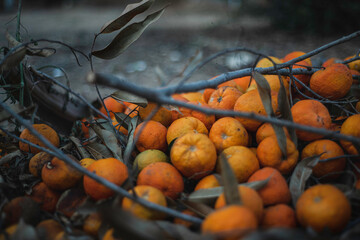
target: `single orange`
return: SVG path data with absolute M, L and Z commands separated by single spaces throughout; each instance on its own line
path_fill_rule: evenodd
M 212 108 L 226 110 L 232 110 L 236 101 L 242 94 L 238 89 L 231 87 L 226 86 L 224 87 L 219 88 L 212 93 L 208 102 L 208 105 Z
M 221 186 L 219 182 L 217 177 L 213 174 L 206 176 L 199 181 L 196 185 L 194 189 L 194 191 L 196 191 L 201 189 L 205 189 L 217 187 Z
M 216 89 L 210 88 L 206 88 L 205 90 L 204 88 L 202 100 L 204 103 L 208 103 L 209 100 L 211 95 Z
M 204 95 L 200 92 L 190 92 L 186 93 L 183 93 L 179 95 L 181 96 L 188 100 L 189 101 L 195 101 L 202 102 L 203 96 Z
M 124 113 L 130 117 L 132 118 L 138 115 L 139 113 L 139 111 L 138 111 L 140 107 L 138 107 L 140 106 L 135 104 L 131 104 L 127 106 L 126 107 Z
M 152 120 L 160 123 L 166 127 L 167 127 L 171 124 L 172 120 L 171 111 L 163 107 L 160 107 L 150 120 Z M 147 106 L 144 109 L 143 107 L 139 107 L 139 115 L 142 120 L 147 120 L 148 116 L 156 109 L 157 105 L 156 103 L 149 102 Z
M 53 157 L 53 156 L 45 152 L 39 152 L 32 157 L 29 162 L 29 170 L 32 175 L 36 177 L 40 177 L 41 176 L 41 172 L 44 165 L 45 164 L 48 162 L 50 162 Z
M 301 56 L 305 55 L 307 53 L 300 51 L 295 51 L 288 53 L 283 59 L 283 61 L 284 63 Z M 307 58 L 301 61 L 305 61 L 310 67 L 312 64 L 312 62 L 310 58 Z
M 251 79 L 251 76 L 244 76 L 246 77 L 242 77 L 233 79 L 236 83 L 237 84 L 246 92 L 248 87 L 249 87 Z
M 90 165 L 87 169 L 92 172 L 99 176 L 104 178 L 109 181 L 119 186 L 123 184 L 128 177 L 128 171 L 126 165 L 119 160 L 114 158 L 106 158 L 104 159 L 100 159 Z M 105 199 L 111 197 L 115 194 L 114 191 L 108 188 L 89 177 L 84 175 L 83 183 L 85 191 L 90 197 L 96 200 Z
M 85 168 L 89 167 L 90 165 L 96 161 L 97 160 L 95 160 L 91 158 L 84 158 L 80 160 L 80 164 Z
M 271 136 L 275 136 L 276 135 L 274 130 L 271 124 L 269 123 L 264 123 L 257 129 L 256 134 L 256 140 L 257 144 L 261 144 L 259 143 L 266 138 Z M 283 127 L 286 137 L 290 138 L 290 136 L 288 132 L 287 128 Z
M 167 149 L 166 137 L 167 133 L 167 129 L 161 123 L 151 120 L 147 122 L 143 122 L 137 126 L 134 132 L 135 139 L 136 137 L 137 139 L 136 146 L 139 151 L 142 152 L 149 149 L 155 149 L 160 150 L 165 152 Z
M 348 135 L 360 138 L 360 127 L 359 129 L 360 123 L 360 114 L 356 114 L 347 118 L 342 125 L 340 131 L 341 134 Z M 348 141 L 340 140 L 340 143 L 347 153 L 354 155 L 356 155 L 360 154 L 353 144 L 352 143 Z
M 297 221 L 295 211 L 289 206 L 285 204 L 276 204 L 278 205 L 270 206 L 264 209 L 264 212 L 261 224 L 260 224 L 262 228 L 295 228 L 297 225 Z
M 159 162 L 168 162 L 170 161 L 168 156 L 163 152 L 159 150 L 153 149 L 148 149 L 150 150 L 146 150 L 138 154 L 135 159 L 133 165 L 133 169 L 137 169 L 140 171 L 152 163 Z
M 273 56 L 269 56 L 269 58 L 273 61 L 271 61 L 267 58 L 263 58 L 256 64 L 256 68 L 264 68 L 273 67 L 275 62 L 275 64 L 280 64 L 283 62 L 278 58 Z
M 125 104 L 120 101 L 118 101 L 111 97 L 108 97 L 103 100 L 104 104 L 109 112 L 110 114 L 110 118 L 113 118 L 115 113 L 123 112 L 125 109 Z M 104 106 L 103 105 L 100 109 L 100 113 L 101 111 L 106 117 L 107 115 L 107 111 L 106 111 Z
M 354 61 L 353 61 L 347 64 L 349 68 L 353 70 L 360 71 L 360 60 L 356 60 Z M 347 57 L 343 60 L 345 61 L 353 58 L 357 56 L 356 55 L 352 55 L 352 56 Z
M 338 58 L 333 57 L 326 60 L 326 61 L 322 63 L 322 67 L 326 68 L 327 67 L 335 63 L 339 63 L 343 61 L 342 60 Z
M 176 140 L 173 145 L 170 152 L 170 158 L 172 163 L 184 176 L 188 178 L 199 179 L 205 176 L 210 174 L 214 169 L 216 162 L 217 157 L 216 153 L 216 149 L 214 145 L 211 141 L 206 135 L 199 133 L 187 133 Z
M 208 135 L 208 130 L 204 124 L 204 123 L 199 120 L 199 119 L 192 117 L 184 117 L 176 120 L 170 125 L 167 131 L 167 137 L 166 135 L 167 143 L 169 144 L 175 139 L 180 137 L 190 132 L 197 133 L 201 133 L 207 135 Z
M 242 93 L 246 92 L 245 91 L 242 87 L 237 84 L 234 80 L 231 80 L 224 82 L 218 85 L 217 88 L 220 88 L 226 86 L 235 88 L 241 92 Z

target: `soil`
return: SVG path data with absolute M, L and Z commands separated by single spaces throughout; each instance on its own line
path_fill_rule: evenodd
M 152 87 L 161 85 L 155 70 L 160 68 L 168 80 L 173 79 L 180 74 L 193 56 L 200 52 L 204 58 L 226 48 L 241 46 L 269 55 L 275 56 L 280 58 L 292 51 L 310 51 L 343 36 L 314 36 L 301 33 L 290 33 L 278 30 L 271 26 L 269 19 L 253 16 L 248 14 L 238 13 L 222 1 L 184 1 L 168 6 L 162 17 L 145 30 L 144 34 L 120 56 L 111 60 L 94 59 L 94 71 L 114 74 L 123 77 L 135 83 Z M 23 9 L 21 17 L 23 40 L 47 38 L 61 41 L 88 54 L 90 52 L 95 33 L 99 32 L 103 24 L 118 17 L 125 7 L 120 5 L 92 6 L 80 4 L 47 9 Z M 82 94 L 90 100 L 96 99 L 95 88 L 85 82 L 85 76 L 90 70 L 90 63 L 83 57 L 79 56 L 81 66 L 77 65 L 75 58 L 69 49 L 56 45 L 50 45 L 57 48 L 56 54 L 47 58 L 32 57 L 27 59 L 27 64 L 37 67 L 48 66 L 55 66 L 63 68 L 66 72 L 70 80 L 72 89 Z M 253 63 L 256 59 L 255 55 L 243 54 L 229 54 L 210 63 L 193 75 L 190 81 L 207 79 L 224 72 L 235 70 Z M 359 44 L 359 38 L 338 46 L 323 52 L 311 60 L 318 65 L 328 57 L 335 57 L 344 58 L 357 52 Z M 7 29 L 10 33 L 14 34 L 16 27 L 16 20 L 12 20 L 17 13 L 0 13 L 0 20 L 3 30 Z M 117 33 L 100 36 L 96 42 L 95 49 L 100 49 L 106 46 Z M 61 71 L 49 68 L 44 71 L 55 76 L 61 76 Z M 101 93 L 106 96 L 115 90 L 101 87 Z M 0 39 L 1 46 L 8 45 L 3 33 Z M 59 77 L 64 81 L 64 77 Z

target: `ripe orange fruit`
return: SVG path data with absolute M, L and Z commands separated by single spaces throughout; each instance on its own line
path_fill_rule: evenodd
M 115 127 L 116 131 L 120 132 L 126 136 L 128 135 L 128 131 L 125 127 L 121 125 L 122 123 L 117 122 L 117 121 L 114 117 L 112 120 L 112 125 Z
M 283 59 L 283 61 L 284 63 L 289 61 L 293 59 L 301 56 L 306 54 L 305 52 L 299 51 L 295 51 L 288 53 Z M 311 59 L 309 58 L 307 58 L 301 61 L 305 61 L 310 67 L 312 64 Z
M 242 94 L 239 90 L 233 87 L 224 86 L 219 88 L 212 93 L 208 102 L 208 105 L 212 108 L 226 110 L 232 110 L 236 101 Z
M 204 88 L 202 100 L 204 103 L 208 103 L 209 100 L 211 95 L 216 89 L 210 88 L 206 88 L 205 90 Z
M 180 193 L 184 191 L 184 184 L 182 176 L 176 168 L 170 164 L 165 162 L 157 162 L 149 165 L 144 168 L 139 174 L 137 178 L 137 185 L 147 185 L 152 186 L 162 191 L 164 195 L 175 200 L 179 197 Z
M 45 152 L 39 152 L 32 157 L 29 162 L 29 170 L 32 175 L 36 177 L 40 177 L 41 176 L 41 172 L 44 165 L 45 164 L 48 162 L 50 162 L 53 157 L 53 156 Z
M 104 178 L 109 181 L 119 186 L 123 184 L 128 177 L 128 171 L 126 165 L 119 160 L 114 158 L 107 158 L 103 159 L 100 159 L 90 165 L 88 168 L 89 171 L 93 172 L 99 176 Z M 110 189 L 101 184 L 87 176 L 84 176 L 83 183 L 85 191 L 90 197 L 96 200 L 105 199 L 113 196 L 114 192 Z
M 301 159 L 321 154 L 320 160 L 337 157 L 344 155 L 342 148 L 335 142 L 327 139 L 323 139 L 321 140 L 317 140 L 310 143 L 303 148 L 301 155 Z M 336 172 L 340 172 L 344 170 L 346 165 L 346 158 L 337 158 L 330 161 L 323 162 L 319 162 L 313 169 L 313 175 L 316 177 L 322 177 L 328 174 Z M 334 179 L 340 175 L 331 174 L 325 179 Z
M 242 146 L 232 146 L 228 148 L 227 148 L 222 152 L 225 156 L 235 175 L 239 183 L 246 182 L 251 175 L 256 171 L 259 169 L 259 162 L 256 156 L 249 148 Z M 220 161 L 219 159 L 218 162 L 217 169 L 216 167 L 217 172 L 221 172 Z
M 234 80 L 231 80 L 224 82 L 218 85 L 217 88 L 225 87 L 226 86 L 235 88 L 241 92 L 242 93 L 246 92 L 245 91 L 242 87 L 237 84 Z
M 214 145 L 211 141 L 206 135 L 199 133 L 187 133 L 176 140 L 173 145 L 170 152 L 170 158 L 172 163 L 184 176 L 188 178 L 199 179 L 205 176 L 210 174 L 214 169 L 216 162 L 217 157 L 216 153 L 216 149 Z
M 324 69 L 319 70 L 312 75 L 310 79 L 310 88 L 315 92 L 324 97 L 332 100 L 336 100 L 341 98 L 345 96 L 349 91 L 352 85 L 353 79 L 349 69 L 346 65 L 340 63 L 336 63 L 331 65 Z
M 102 220 L 100 214 L 97 212 L 93 212 L 86 217 L 83 224 L 83 231 L 88 234 L 94 237 L 97 237 L 98 233 L 99 230 L 102 223 Z
M 136 146 L 139 151 L 142 152 L 149 149 L 155 149 L 160 150 L 164 152 L 167 150 L 167 145 L 166 141 L 167 129 L 161 123 L 151 120 L 147 122 L 143 122 L 137 126 L 134 132 L 134 136 L 138 139 L 136 143 Z
M 264 123 L 257 129 L 256 134 L 256 140 L 257 144 L 261 144 L 259 143 L 266 138 L 271 136 L 275 136 L 276 135 L 274 130 L 271 124 L 269 123 Z M 286 137 L 290 138 L 290 136 L 288 132 L 287 128 L 283 127 L 283 128 L 285 132 Z
M 319 233 L 327 228 L 332 232 L 335 233 L 342 231 L 349 221 L 351 216 L 351 206 L 348 199 L 346 197 L 340 190 L 333 186 L 328 184 L 319 184 L 309 188 L 301 195 L 296 204 L 296 212 L 297 218 L 300 224 L 305 227 L 310 227 Z
M 296 217 L 295 212 L 292 208 L 287 205 L 283 204 L 276 204 L 278 205 L 270 206 L 264 209 L 264 212 L 261 224 L 261 227 L 266 228 L 295 228 L 297 225 L 297 221 Z
M 269 85 L 271 90 L 275 92 L 279 92 L 281 85 L 278 75 L 263 75 Z M 289 84 L 284 77 L 281 77 L 281 80 L 284 86 L 284 87 L 288 97 L 289 95 Z M 257 84 L 255 80 L 252 80 L 251 84 L 250 85 L 247 90 L 247 92 L 258 88 Z
M 97 160 L 95 160 L 91 158 L 85 158 L 80 160 L 80 164 L 85 168 L 89 167 L 90 165 L 96 161 Z
M 239 97 L 234 106 L 234 111 L 251 113 L 263 115 L 265 116 L 266 115 L 266 111 L 262 103 L 259 93 L 257 89 L 247 92 Z M 236 117 L 237 120 L 241 122 L 246 129 L 248 131 L 255 132 L 257 129 L 261 124 L 261 122 L 251 119 L 246 118 Z M 277 93 L 273 91 L 271 92 L 272 102 L 272 106 L 275 113 L 277 113 L 278 104 L 277 101 Z
M 251 76 L 244 76 L 246 77 L 242 77 L 234 79 L 233 79 L 237 85 L 238 85 L 246 92 L 248 87 L 249 87 L 251 79 Z
M 188 228 L 189 228 L 194 225 L 193 223 L 179 218 L 174 218 L 174 222 L 175 224 L 179 224 L 184 226 Z M 181 212 L 184 214 L 186 214 L 192 216 L 197 217 L 197 214 L 192 211 L 188 209 L 186 209 Z
M 324 62 L 323 61 L 322 67 L 326 68 L 327 67 L 335 63 L 339 63 L 343 61 L 342 60 L 338 58 L 333 57 L 328 59 Z
M 255 230 L 258 226 L 258 222 L 256 217 L 252 211 L 247 208 L 243 206 L 231 205 L 226 207 L 218 209 L 206 216 L 201 226 L 201 230 L 203 234 L 214 234 L 220 239 L 232 240 L 233 239 L 238 239 L 244 236 L 251 231 Z
M 125 110 L 125 106 L 123 102 L 118 101 L 111 97 L 108 97 L 103 100 L 104 104 L 109 112 L 110 114 L 110 118 L 113 118 L 115 113 L 123 112 Z M 104 107 L 103 105 L 99 110 L 106 116 L 107 116 L 107 112 Z
M 239 121 L 234 118 L 230 117 L 223 117 L 215 122 L 210 130 L 209 137 L 214 144 L 218 153 L 231 146 L 247 146 L 249 141 L 249 137 L 247 131 Z
M 208 130 L 204 124 L 199 119 L 192 117 L 184 117 L 176 120 L 170 125 L 167 131 L 167 137 L 166 135 L 167 143 L 169 144 L 175 139 L 180 137 L 186 134 L 191 132 L 196 133 L 201 133 L 207 135 L 208 135 Z
M 169 159 L 167 155 L 163 152 L 159 150 L 153 149 L 148 149 L 150 150 L 146 150 L 137 155 L 134 161 L 133 166 L 134 169 L 138 169 L 140 171 L 152 163 L 159 162 L 169 162 Z
M 220 185 L 220 184 L 217 178 L 214 174 L 212 174 L 207 176 L 206 176 L 199 181 L 196 185 L 194 189 L 194 191 L 196 191 L 202 189 L 206 189 L 210 188 L 219 187 Z
M 360 123 L 360 114 L 356 114 L 347 118 L 344 122 L 341 127 L 340 133 L 346 135 L 348 135 L 356 137 L 360 137 L 360 127 L 359 129 Z M 341 140 L 340 139 L 340 143 L 347 153 L 354 155 L 356 155 L 360 154 L 352 143 L 347 141 Z
M 138 115 L 139 113 L 139 107 L 140 109 L 139 105 L 133 104 L 129 104 L 131 105 L 126 106 L 124 113 L 130 117 L 132 118 Z
M 354 61 L 353 61 L 347 64 L 349 68 L 353 70 L 360 71 L 360 60 L 356 60 Z M 344 59 L 344 61 L 348 60 L 352 58 L 356 57 L 356 55 L 351 55 L 353 56 L 350 56 Z
M 55 211 L 56 205 L 60 197 L 60 192 L 58 192 L 49 188 L 44 182 L 38 182 L 32 189 L 32 191 L 29 197 L 39 204 L 42 210 L 53 213 Z
M 56 147 L 58 148 L 60 144 L 59 136 L 58 135 L 54 129 L 49 126 L 45 124 L 33 124 L 32 127 L 38 132 L 42 135 L 52 144 Z M 30 142 L 42 147 L 45 147 L 45 144 L 44 144 L 37 138 L 33 135 L 32 135 L 28 129 L 24 129 L 21 133 L 20 135 L 20 139 L 24 139 L 29 141 Z M 19 141 L 19 146 L 20 150 L 27 152 L 30 152 L 34 154 L 35 154 L 41 151 L 40 150 L 27 144 L 22 142 L 23 141 Z
M 188 100 L 189 101 L 195 101 L 202 102 L 203 96 L 204 95 L 200 92 L 190 92 L 186 93 L 183 93 L 179 95 L 181 96 Z
M 159 122 L 166 127 L 167 127 L 171 124 L 172 120 L 171 111 L 163 107 L 160 107 L 159 109 L 151 119 L 151 120 Z M 156 109 L 157 105 L 156 103 L 149 102 L 147 106 L 145 108 L 141 107 L 139 107 L 139 115 L 142 120 L 146 120 L 148 116 L 152 113 L 152 111 Z
M 262 58 L 256 65 L 257 68 L 265 68 L 272 67 L 275 65 L 267 58 Z M 283 62 L 278 58 L 273 56 L 269 56 L 270 59 L 276 64 L 280 64 Z
M 276 136 L 270 136 L 261 141 L 257 148 L 257 153 L 256 155 L 258 159 L 261 166 L 277 168 L 275 169 L 279 170 L 281 174 L 289 174 L 293 169 L 296 165 L 299 156 L 299 152 L 296 147 L 294 143 L 288 138 L 286 139 L 286 143 L 287 159 L 283 156 L 277 140 Z
M 142 219 L 149 220 L 158 220 L 162 219 L 166 216 L 164 213 L 149 209 L 125 197 L 122 202 L 122 208 L 130 212 L 136 216 Z M 129 190 L 129 193 L 133 194 L 133 190 L 134 191 L 137 197 L 146 199 L 148 201 L 165 207 L 167 206 L 166 199 L 163 193 L 155 187 L 143 185 L 137 185 L 131 190 Z
M 291 196 L 289 188 L 287 183 L 285 179 L 277 169 L 269 167 L 265 167 L 258 170 L 249 178 L 248 182 L 251 182 L 265 180 L 269 178 L 269 181 L 266 186 L 257 191 L 263 200 L 264 205 L 272 205 L 280 203 L 286 204 L 290 202 Z
M 309 100 L 301 100 L 294 104 L 291 109 L 293 120 L 296 123 L 311 126 L 313 127 L 329 129 L 331 125 L 331 118 L 328 109 L 320 102 L 316 100 L 312 100 L 308 99 Z M 296 130 L 297 137 L 301 140 L 306 141 L 311 141 L 323 138 L 323 136 L 318 134 L 302 131 Z
M 295 74 L 294 77 L 306 85 L 309 85 L 309 80 L 310 82 L 311 75 L 305 74 Z M 304 60 L 303 61 L 297 62 L 297 63 L 293 65 L 292 69 L 303 68 L 303 69 L 307 69 L 312 66 L 311 63 L 308 62 Z M 303 89 L 303 85 L 296 81 L 295 82 L 291 84 L 295 84 L 298 89 Z M 288 77 L 287 79 L 288 83 L 290 81 L 290 77 Z M 292 86 L 293 88 L 293 85 Z
M 50 188 L 56 190 L 65 190 L 70 188 L 76 185 L 82 178 L 83 174 L 68 164 L 56 157 L 54 157 L 51 161 L 44 165 L 42 169 L 41 176 L 44 183 Z M 69 157 L 76 163 L 78 163 L 77 159 L 71 155 L 66 155 Z
M 255 215 L 256 216 L 258 221 L 260 222 L 262 218 L 263 214 L 263 202 L 258 192 L 251 188 L 244 186 L 238 186 L 238 190 L 244 207 L 246 207 L 252 211 Z M 215 203 L 215 209 L 221 208 L 227 205 L 225 200 L 225 196 L 223 192 L 217 199 Z

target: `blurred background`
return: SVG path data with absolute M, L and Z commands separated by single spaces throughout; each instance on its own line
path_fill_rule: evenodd
M 120 56 L 111 60 L 94 59 L 95 71 L 110 73 L 126 78 L 133 82 L 148 86 L 153 86 L 163 84 L 159 79 L 159 68 L 167 81 L 171 80 L 175 83 L 192 58 L 206 57 L 226 48 L 241 46 L 269 55 L 281 58 L 291 51 L 302 51 L 307 52 L 350 33 L 360 30 L 359 11 L 360 13 L 360 0 L 326 0 L 207 0 L 174 0 L 170 1 L 160 0 L 148 12 L 153 12 L 168 2 L 171 2 L 162 17 L 146 29 L 143 35 Z M 89 54 L 95 33 L 99 32 L 103 24 L 118 17 L 127 5 L 138 1 L 100 0 L 24 0 L 21 17 L 21 31 L 22 41 L 44 38 L 61 41 Z M 27 64 L 36 66 L 53 65 L 63 68 L 67 73 L 71 81 L 71 87 L 89 98 L 96 98 L 93 86 L 86 85 L 84 78 L 90 69 L 89 64 L 85 59 L 80 57 L 82 66 L 78 66 L 70 50 L 56 45 L 57 54 L 45 59 L 34 57 L 27 59 Z M 256 60 L 256 56 L 243 52 L 229 54 L 215 60 L 197 72 L 190 80 L 194 81 L 208 79 L 218 74 L 239 69 L 250 65 Z M 6 29 L 14 36 L 16 28 L 16 16 L 18 0 L 1 0 L 0 19 L 1 26 L 0 39 L 1 46 L 7 46 L 5 35 Z M 356 54 L 360 46 L 359 38 L 335 47 L 313 58 L 313 63 L 319 65 L 328 58 L 333 57 L 343 58 Z M 99 36 L 94 49 L 103 49 L 117 33 Z M 64 75 L 56 69 L 49 69 L 48 73 L 61 79 Z M 103 94 L 108 94 L 112 89 L 102 88 Z M 135 22 L 143 19 L 146 15 L 134 18 Z

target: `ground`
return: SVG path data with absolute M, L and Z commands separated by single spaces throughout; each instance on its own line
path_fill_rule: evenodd
M 280 58 L 289 52 L 298 50 L 308 52 L 342 36 L 316 36 L 304 34 L 300 32 L 295 34 L 277 30 L 270 25 L 269 19 L 257 17 L 242 13 L 238 14 L 223 3 L 216 1 L 182 1 L 182 3 L 170 5 L 161 18 L 150 26 L 140 38 L 123 54 L 112 60 L 94 59 L 94 67 L 95 71 L 115 74 L 126 78 L 130 81 L 147 86 L 161 85 L 154 70 L 159 67 L 169 80 L 177 77 L 182 71 L 191 57 L 199 51 L 206 57 L 226 48 L 240 46 L 249 48 L 264 54 L 275 56 Z M 21 16 L 22 27 L 22 35 L 24 39 L 39 39 L 44 38 L 62 41 L 89 54 L 95 33 L 99 31 L 103 24 L 118 17 L 123 10 L 123 6 L 90 6 L 81 4 L 48 9 L 24 9 Z M 90 63 L 80 56 L 81 67 L 77 65 L 71 51 L 63 47 L 57 46 L 57 54 L 45 59 L 34 57 L 28 59 L 27 63 L 39 67 L 47 65 L 54 65 L 65 69 L 70 79 L 72 89 L 86 96 L 89 100 L 93 100 L 97 97 L 93 86 L 87 84 L 84 79 L 86 75 L 90 70 Z M 241 55 L 227 55 L 214 61 L 196 73 L 190 81 L 208 79 L 220 73 L 238 69 L 243 65 L 255 60 L 255 56 L 247 54 Z M 344 58 L 357 52 L 360 40 L 353 41 L 335 47 L 313 58 L 313 62 L 318 63 L 329 57 L 335 57 Z M 16 13 L 0 13 L 0 20 L 3 29 L 0 39 L 1 46 L 6 46 L 5 29 L 14 34 L 16 20 L 10 21 Z M 101 36 L 96 43 L 95 49 L 102 49 L 115 35 Z M 101 94 L 106 95 L 114 90 L 103 88 Z M 48 70 L 48 74 L 59 75 L 58 71 Z

